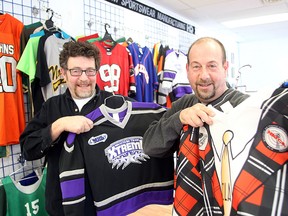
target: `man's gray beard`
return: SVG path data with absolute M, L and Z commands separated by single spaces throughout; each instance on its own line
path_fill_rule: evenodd
M 90 92 L 84 93 L 83 92 L 79 93 L 75 92 L 75 94 L 78 98 L 83 99 L 88 98 L 94 95 L 94 91 Z
M 213 87 L 213 91 L 208 95 L 204 93 L 204 94 L 199 91 L 198 92 L 198 88 L 196 88 L 196 92 L 199 98 L 204 100 L 208 100 L 214 97 L 216 93 L 214 84 Z

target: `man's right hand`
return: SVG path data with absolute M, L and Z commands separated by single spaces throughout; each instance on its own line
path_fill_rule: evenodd
M 56 140 L 60 135 L 61 133 L 65 131 L 70 132 L 74 132 L 72 133 L 78 134 L 90 131 L 93 127 L 93 121 L 88 118 L 84 116 L 76 115 L 78 116 L 68 116 L 57 119 L 52 125 L 51 128 L 51 133 L 52 141 Z
M 189 125 L 193 127 L 199 127 L 203 126 L 204 122 L 205 122 L 210 125 L 213 123 L 212 119 L 211 119 L 215 114 L 211 109 L 203 104 L 199 103 L 197 103 L 191 107 L 184 109 L 180 112 L 180 117 L 179 115 L 180 120 L 183 125 Z

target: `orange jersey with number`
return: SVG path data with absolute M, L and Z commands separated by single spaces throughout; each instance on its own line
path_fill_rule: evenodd
M 20 35 L 22 31 L 23 27 L 23 23 L 9 14 L 5 14 L 0 16 L 0 146 L 4 146 L 19 143 L 19 137 L 23 130 L 25 126 L 24 103 L 23 99 L 22 80 L 20 72 L 16 70 L 16 66 L 20 56 Z

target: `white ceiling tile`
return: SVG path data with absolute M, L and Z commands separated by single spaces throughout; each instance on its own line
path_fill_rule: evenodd
M 271 4 L 265 4 L 260 0 L 152 0 L 150 1 L 177 14 L 181 17 L 185 17 L 193 23 L 197 23 L 198 26 L 209 29 L 215 29 L 219 31 L 224 31 L 224 26 L 220 24 L 221 22 L 230 20 L 247 18 L 252 17 L 280 13 L 288 13 L 288 0 L 278 0 L 278 2 Z M 228 32 L 231 31 L 241 36 L 245 36 L 246 40 L 254 39 L 258 37 L 265 39 L 268 38 L 278 37 L 282 34 L 288 35 L 288 26 L 287 22 L 275 24 L 245 27 L 234 29 L 226 29 Z

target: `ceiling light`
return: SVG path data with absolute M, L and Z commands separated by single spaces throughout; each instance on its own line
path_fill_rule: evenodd
M 277 22 L 288 21 L 288 13 L 280 13 L 282 14 L 277 14 L 264 16 L 254 17 L 244 19 L 234 20 L 222 22 L 222 24 L 229 28 L 233 28 L 247 26 L 265 24 Z
M 282 2 L 282 0 L 263 0 L 261 1 L 265 4 L 269 4 L 273 3 Z

